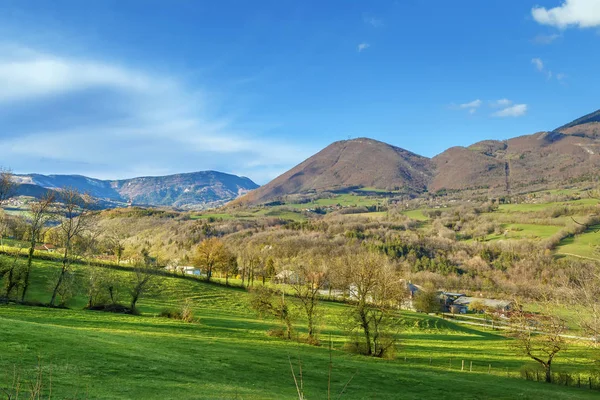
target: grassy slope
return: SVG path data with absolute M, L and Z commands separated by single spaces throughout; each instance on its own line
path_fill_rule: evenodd
M 600 254 L 595 251 L 596 246 L 600 245 L 600 233 L 597 231 L 600 230 L 600 225 L 596 225 L 591 227 L 585 232 L 579 235 L 572 237 L 568 237 L 562 240 L 557 251 L 560 254 L 575 255 L 581 257 L 595 259 L 600 259 Z
M 0 323 L 2 340 L 0 344 L 0 371 L 10 372 L 15 364 L 23 369 L 25 376 L 33 374 L 32 368 L 40 355 L 47 375 L 51 372 L 54 399 L 76 394 L 89 398 L 152 398 L 269 399 L 294 398 L 295 390 L 289 370 L 288 356 L 302 361 L 307 398 L 326 398 L 328 349 L 270 338 L 265 330 L 276 326 L 276 322 L 260 320 L 248 309 L 248 295 L 245 291 L 169 277 L 162 297 L 140 301 L 143 316 L 117 315 L 79 310 L 85 300 L 79 296 L 71 304 L 72 310 L 62 310 L 15 306 L 0 306 Z M 337 394 L 352 375 L 356 374 L 342 399 L 377 399 L 422 398 L 486 399 L 491 398 L 544 398 L 555 399 L 596 398 L 597 394 L 589 391 L 542 384 L 506 377 L 506 367 L 514 375 L 523 364 L 533 365 L 509 351 L 506 339 L 494 333 L 467 328 L 440 319 L 409 313 L 404 315 L 406 327 L 402 335 L 402 343 L 397 361 L 377 360 L 349 354 L 341 350 L 345 340 L 336 321 L 343 319 L 345 305 L 323 302 L 326 324 L 323 328 L 323 338 L 332 335 L 334 364 L 332 385 Z M 182 298 L 191 298 L 201 322 L 194 324 L 186 324 L 153 316 L 161 309 L 179 304 Z M 47 301 L 47 282 L 56 266 L 50 263 L 35 263 L 32 297 Z M 461 359 L 474 362 L 474 373 L 458 371 Z M 583 359 L 585 349 L 572 349 L 568 359 Z M 558 358 L 556 368 L 566 368 L 567 358 Z M 486 373 L 491 362 L 493 370 L 491 376 Z M 0 385 L 6 382 L 0 372 Z M 453 370 L 448 368 L 453 357 Z

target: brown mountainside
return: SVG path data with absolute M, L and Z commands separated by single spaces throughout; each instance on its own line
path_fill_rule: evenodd
M 484 190 L 493 195 L 511 194 L 561 186 L 583 180 L 594 180 L 600 170 L 600 110 L 578 119 L 555 130 L 517 137 L 504 141 L 488 140 L 479 142 L 467 147 L 453 147 L 430 159 L 378 141 L 364 138 L 335 142 L 266 185 L 237 200 L 237 203 L 255 204 L 275 200 L 287 195 L 327 192 L 359 188 L 374 188 L 416 194 L 426 191 L 435 192 L 442 190 Z
M 388 144 L 367 138 L 360 138 L 351 140 L 335 142 L 269 183 L 239 199 L 241 203 L 259 203 L 275 199 L 281 196 L 292 194 L 342 190 L 352 188 L 373 188 L 404 191 L 412 193 L 421 193 L 425 190 L 433 174 L 433 165 L 429 159 Z
M 436 174 L 429 187 L 430 192 L 445 189 L 453 190 L 476 189 L 488 189 L 495 194 L 517 192 L 565 184 L 597 175 L 600 166 L 600 116 L 599 110 L 551 132 L 541 132 L 531 135 L 522 136 L 503 141 L 482 141 L 466 148 L 461 147 L 448 149 L 432 159 L 436 168 Z

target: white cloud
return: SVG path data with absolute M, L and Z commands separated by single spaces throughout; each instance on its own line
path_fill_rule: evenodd
M 533 58 L 531 61 L 534 65 L 539 72 L 540 70 L 540 72 L 544 70 L 544 65 L 543 61 L 539 58 Z
M 363 42 L 364 43 L 360 43 L 357 47 L 358 52 L 361 52 L 365 50 L 370 47 L 370 44 Z
M 544 74 L 547 78 L 549 81 L 555 75 L 551 70 L 547 69 L 543 61 L 539 58 L 533 58 L 531 61 L 532 63 L 539 72 Z M 566 75 L 562 73 L 557 73 L 556 76 L 557 80 L 561 80 L 565 78 Z
M 504 98 L 502 99 L 501 99 L 490 102 L 490 106 L 494 108 L 507 107 L 513 104 L 513 103 L 511 100 Z
M 565 0 L 560 6 L 548 9 L 537 6 L 532 9 L 532 16 L 540 24 L 553 26 L 562 29 L 568 28 L 570 26 L 577 26 L 580 28 L 587 28 L 600 26 L 600 1 L 596 0 Z
M 16 101 L 80 90 L 92 87 L 110 87 L 123 90 L 146 91 L 159 84 L 169 86 L 168 82 L 149 81 L 145 76 L 118 66 L 97 62 L 73 59 L 69 60 L 48 54 L 41 53 L 25 48 L 20 48 L 13 46 L 5 46 L 0 48 L 0 102 Z
M 528 107 L 526 104 L 515 104 L 515 105 L 508 107 L 507 107 L 492 114 L 493 116 L 498 117 L 519 117 L 525 115 L 527 111 Z
M 479 99 L 477 99 L 468 103 L 464 103 L 459 105 L 459 108 L 462 109 L 475 109 L 480 107 L 482 103 L 483 102 Z
M 78 111 L 60 107 L 56 109 L 56 113 L 64 113 L 68 122 L 55 125 L 45 122 L 46 114 L 35 117 L 44 123 L 30 127 L 27 119 L 19 120 L 17 115 L 12 117 L 20 130 L 18 134 L 9 134 L 9 128 L 0 137 L 0 146 L 3 150 L 3 162 L 20 172 L 79 173 L 102 178 L 109 178 L 215 169 L 225 171 L 242 170 L 252 178 L 253 172 L 262 177 L 281 171 L 311 153 L 312 149 L 299 149 L 292 144 L 277 142 L 238 128 L 236 120 L 215 112 L 205 93 L 187 90 L 184 83 L 173 77 L 153 74 L 146 71 L 95 59 L 66 57 L 48 52 L 41 52 L 21 47 L 0 45 L 0 105 L 6 104 L 2 112 L 6 115 L 15 107 L 29 109 L 37 104 L 50 105 L 61 98 L 78 95 L 76 104 L 92 100 L 99 103 L 100 108 L 107 106 L 111 112 L 108 117 L 97 118 L 96 111 L 87 109 L 73 123 L 69 118 Z M 95 88 L 104 94 L 108 88 L 108 97 L 94 98 Z
M 382 20 L 371 16 L 365 16 L 364 18 L 364 22 L 369 25 L 370 25 L 375 28 L 379 28 L 384 26 L 384 24 Z
M 541 35 L 537 35 L 533 40 L 533 43 L 543 45 L 547 45 L 551 44 L 562 36 L 563 35 L 557 34 L 551 34 L 547 35 L 539 34 Z

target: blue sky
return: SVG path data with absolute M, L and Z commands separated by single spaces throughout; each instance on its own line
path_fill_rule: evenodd
M 483 139 L 502 139 L 554 128 L 598 108 L 600 51 L 600 0 L 504 0 L 300 1 L 284 0 L 262 1 L 123 0 L 86 1 L 0 0 L 0 164 L 19 173 L 76 173 L 102 178 L 121 178 L 212 169 L 247 176 L 262 184 L 334 141 L 365 136 L 380 140 L 431 157 L 451 146 L 468 145 Z

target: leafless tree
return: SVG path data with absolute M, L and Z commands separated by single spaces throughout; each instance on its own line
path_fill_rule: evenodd
M 523 311 L 518 302 L 516 302 L 515 310 L 511 318 L 511 330 L 510 334 L 514 339 L 512 344 L 518 353 L 525 355 L 540 364 L 543 368 L 545 372 L 545 382 L 552 383 L 552 364 L 557 355 L 568 348 L 568 343 L 564 336 L 567 326 L 564 320 L 556 315 L 552 310 L 552 304 L 544 300 L 543 307 L 546 314 L 536 315 Z
M 137 303 L 145 294 L 153 293 L 157 294 L 160 290 L 162 286 L 162 271 L 157 262 L 152 260 L 148 257 L 144 257 L 144 261 L 138 261 L 134 266 L 134 271 L 130 278 L 130 288 L 129 290 L 131 298 L 130 306 L 131 310 L 135 312 Z
M 70 268 L 74 257 L 73 252 L 74 241 L 90 227 L 92 212 L 91 208 L 93 204 L 91 197 L 87 195 L 83 195 L 73 188 L 66 188 L 61 191 L 59 200 L 63 209 L 63 216 L 61 224 L 58 228 L 62 241 L 62 245 L 64 249 L 63 253 L 61 269 L 49 304 L 54 307 L 56 298 L 65 277 Z
M 9 198 L 13 196 L 18 185 L 15 183 L 12 171 L 8 169 L 0 168 L 0 204 Z
M 250 303 L 252 308 L 262 317 L 267 315 L 279 319 L 285 327 L 285 336 L 288 340 L 292 338 L 293 324 L 293 318 L 291 310 L 287 302 L 283 292 L 277 293 L 264 286 L 258 286 L 252 290 L 252 295 Z
M 327 282 L 327 271 L 324 261 L 318 257 L 305 256 L 304 259 L 299 259 L 295 260 L 293 270 L 297 277 L 290 282 L 290 286 L 299 300 L 303 311 L 307 319 L 308 336 L 309 342 L 318 343 L 316 326 L 318 314 L 319 296 L 319 291 L 324 287 Z
M 348 319 L 349 327 L 352 333 L 356 327 L 362 331 L 364 346 L 358 346 L 358 350 L 366 355 L 380 357 L 391 353 L 396 341 L 396 335 L 400 325 L 394 314 L 396 309 L 402 302 L 402 296 L 401 283 L 387 257 L 364 251 L 357 251 L 353 254 L 339 259 L 342 264 L 340 268 L 344 269 L 344 281 L 350 292 L 350 300 L 353 305 Z
M 55 202 L 55 197 L 54 192 L 48 192 L 41 200 L 30 203 L 30 208 L 28 218 L 26 218 L 29 237 L 30 241 L 26 268 L 25 268 L 23 280 L 23 289 L 21 295 L 21 301 L 25 301 L 26 294 L 29 287 L 30 276 L 33 258 L 36 245 L 40 240 L 43 235 L 43 231 L 54 215 L 53 213 L 53 209 Z

